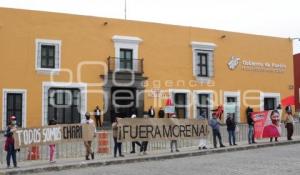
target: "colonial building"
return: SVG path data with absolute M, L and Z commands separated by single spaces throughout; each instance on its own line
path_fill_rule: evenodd
M 246 122 L 245 113 L 246 107 L 251 106 L 256 111 L 274 109 L 280 102 L 282 98 L 293 95 L 293 66 L 292 43 L 289 39 L 238 33 L 216 30 L 182 26 L 114 19 L 14 9 L 0 8 L 0 87 L 1 93 L 0 109 L 2 116 L 1 124 L 4 129 L 10 115 L 16 115 L 19 127 L 32 127 L 46 125 L 50 119 L 55 119 L 60 123 L 77 123 L 83 118 L 86 111 L 93 111 L 97 104 L 104 113 L 104 121 L 108 126 L 112 115 L 126 117 L 135 112 L 140 118 L 149 107 L 153 106 L 157 114 L 160 107 L 165 107 L 167 100 L 175 106 L 175 112 L 178 118 L 190 118 L 209 117 L 212 109 L 223 104 L 225 119 L 228 113 L 233 113 L 237 122 Z

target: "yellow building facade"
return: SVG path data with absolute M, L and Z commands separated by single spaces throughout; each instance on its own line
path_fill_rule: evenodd
M 293 67 L 292 42 L 288 39 L 190 27 L 123 20 L 23 10 L 0 8 L 0 88 L 2 92 L 0 96 L 1 125 L 4 129 L 10 115 L 17 115 L 19 127 L 34 127 L 46 125 L 50 119 L 55 119 L 60 123 L 73 123 L 80 122 L 86 111 L 93 111 L 98 104 L 104 117 L 104 122 L 108 126 L 112 116 L 117 115 L 124 117 L 136 113 L 140 118 L 150 106 L 154 107 L 157 116 L 160 107 L 165 107 L 167 99 L 171 99 L 178 118 L 190 118 L 209 117 L 213 109 L 220 105 L 224 106 L 224 118 L 230 113 L 234 113 L 237 122 L 246 123 L 245 109 L 249 106 L 256 111 L 275 109 L 280 103 L 281 99 L 293 94 Z

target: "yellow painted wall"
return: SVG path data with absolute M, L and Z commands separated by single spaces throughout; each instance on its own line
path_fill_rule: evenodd
M 238 90 L 242 92 L 249 89 L 258 89 L 265 92 L 280 92 L 282 98 L 293 94 L 293 90 L 289 90 L 289 85 L 293 85 L 292 43 L 289 39 L 245 34 L 198 28 L 150 23 L 84 16 L 11 9 L 0 8 L 0 89 L 6 88 L 19 89 L 27 89 L 27 127 L 41 126 L 42 106 L 42 82 L 50 80 L 50 76 L 37 73 L 35 69 L 35 38 L 62 40 L 61 66 L 62 70 L 54 79 L 63 82 L 68 81 L 71 77 L 62 69 L 70 69 L 73 75 L 71 78 L 72 82 L 78 82 L 77 65 L 83 61 L 106 61 L 107 56 L 114 56 L 114 44 L 112 40 L 113 35 L 136 36 L 143 40 L 139 47 L 139 58 L 144 58 L 144 75 L 149 78 L 148 81 L 159 80 L 163 82 L 167 80 L 185 80 L 195 80 L 192 70 L 193 63 L 191 41 L 209 42 L 217 44 L 214 54 L 214 87 L 199 84 L 195 87 L 179 86 L 173 86 L 172 89 L 213 90 L 217 92 Z M 247 72 L 238 70 L 232 71 L 228 69 L 227 62 L 231 56 L 238 56 L 242 58 L 248 58 L 254 61 L 283 63 L 287 65 L 286 72 L 281 74 L 273 73 Z M 84 66 L 81 74 L 84 82 L 91 83 L 101 83 L 99 75 L 104 74 L 104 70 L 99 66 Z M 96 104 L 103 106 L 102 94 L 88 94 L 88 110 L 93 110 Z M 145 110 L 154 103 L 152 98 L 145 95 Z M 245 121 L 244 114 L 245 106 L 241 106 L 241 113 L 242 121 Z M 101 86 L 88 87 L 89 90 L 102 90 Z M 3 110 L 1 99 L 0 103 L 1 115 Z M 160 89 L 169 89 L 164 84 Z M 227 35 L 222 40 L 221 35 Z M 153 89 L 152 85 L 146 89 Z M 0 93 L 0 100 L 3 94 Z M 104 22 L 109 23 L 104 26 Z

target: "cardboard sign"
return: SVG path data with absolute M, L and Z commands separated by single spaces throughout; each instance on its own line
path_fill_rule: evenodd
M 208 126 L 208 120 L 188 119 L 164 118 L 133 118 L 135 119 L 127 118 L 118 120 L 118 141 L 122 142 L 125 141 L 142 141 L 165 140 L 171 140 L 193 138 L 203 138 L 207 136 L 209 131 Z
M 95 129 L 93 125 L 83 124 L 71 124 L 69 125 L 53 125 L 39 128 L 35 128 L 17 129 L 13 134 L 15 142 L 15 148 L 25 147 L 34 145 L 49 144 L 58 143 L 68 141 L 68 142 L 73 141 L 85 141 L 92 140 L 94 136 Z

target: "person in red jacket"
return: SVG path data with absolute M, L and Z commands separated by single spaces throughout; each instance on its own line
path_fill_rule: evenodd
M 10 161 L 12 157 L 13 163 L 15 168 L 18 168 L 16 158 L 16 152 L 14 143 L 13 133 L 16 129 L 16 118 L 15 116 L 11 116 L 9 121 L 8 124 L 7 128 L 6 128 L 4 136 L 6 137 L 5 146 L 5 151 L 7 151 L 6 162 L 7 160 L 7 168 L 10 168 Z

